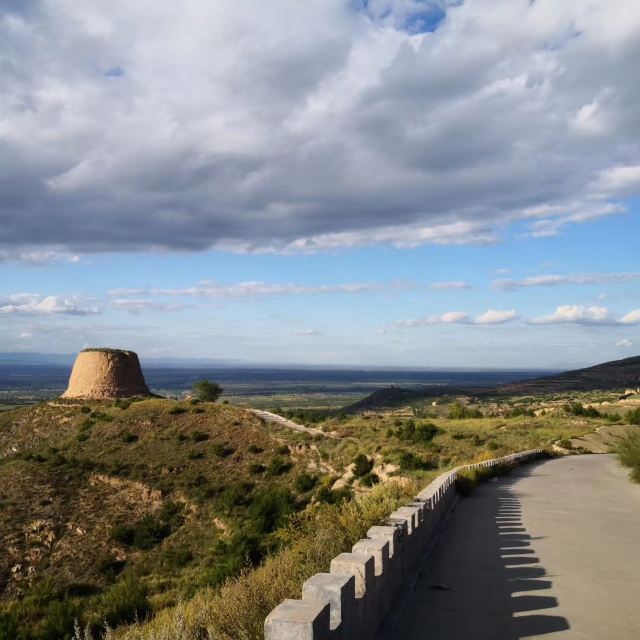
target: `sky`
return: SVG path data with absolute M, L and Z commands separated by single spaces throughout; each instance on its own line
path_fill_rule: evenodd
M 270 1 L 190 0 L 174 3 L 79 0 L 4 0 L 0 6 L 0 351 L 70 353 L 92 345 L 129 348 L 146 357 L 203 357 L 227 362 L 417 367 L 568 368 L 640 354 L 640 73 L 640 15 L 633 0 L 554 1 L 550 0 L 274 0 Z

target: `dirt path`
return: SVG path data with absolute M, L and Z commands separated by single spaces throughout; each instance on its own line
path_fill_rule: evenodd
M 267 422 L 274 423 L 313 436 L 319 436 L 334 439 L 339 439 L 339 437 L 333 434 L 326 433 L 318 429 L 305 426 L 297 423 L 282 416 L 267 411 L 255 409 L 249 409 L 250 412 Z

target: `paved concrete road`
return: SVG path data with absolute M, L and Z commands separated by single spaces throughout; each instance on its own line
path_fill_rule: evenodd
M 543 638 L 551 640 L 640 640 L 640 485 L 632 484 L 613 456 L 572 456 L 528 465 L 482 486 L 470 497 L 461 499 L 402 614 L 394 637 L 398 640 L 513 640 L 521 638 Z

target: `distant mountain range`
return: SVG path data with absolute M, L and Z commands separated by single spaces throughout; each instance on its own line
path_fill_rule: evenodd
M 629 387 L 637 388 L 640 384 L 640 355 L 620 360 L 612 361 L 590 367 L 525 381 L 505 384 L 498 386 L 498 392 L 510 395 L 558 393 L 564 391 L 581 391 L 622 389 Z
M 342 412 L 350 413 L 387 408 L 394 408 L 432 397 L 458 395 L 491 396 L 551 395 L 574 391 L 615 390 L 623 390 L 627 388 L 636 388 L 640 386 L 640 355 L 620 360 L 607 362 L 602 364 L 552 375 L 495 385 L 474 385 L 413 388 L 393 387 L 377 390 L 362 400 L 342 408 Z

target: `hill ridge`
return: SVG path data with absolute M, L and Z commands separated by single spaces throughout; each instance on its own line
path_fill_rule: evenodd
M 527 395 L 553 394 L 572 391 L 614 390 L 640 386 L 640 356 L 633 356 L 623 359 L 609 361 L 587 367 L 548 376 L 491 386 L 478 386 L 452 387 L 448 386 L 415 388 L 391 387 L 375 391 L 359 401 L 341 408 L 340 413 L 357 413 L 361 411 L 392 408 L 415 401 L 431 397 L 466 395 L 480 396 Z

